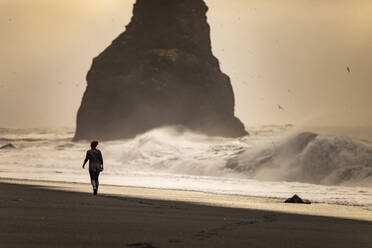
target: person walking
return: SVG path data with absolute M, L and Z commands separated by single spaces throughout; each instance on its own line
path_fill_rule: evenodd
M 89 171 L 91 182 L 93 189 L 93 195 L 97 195 L 99 183 L 99 180 L 98 180 L 100 172 L 102 172 L 104 168 L 103 167 L 103 159 L 102 154 L 100 150 L 95 148 L 98 146 L 98 141 L 92 141 L 90 147 L 91 145 L 91 149 L 87 151 L 85 159 L 82 167 L 83 169 L 85 168 L 85 164 L 89 161 Z

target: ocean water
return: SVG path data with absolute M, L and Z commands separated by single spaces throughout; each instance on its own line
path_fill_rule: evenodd
M 101 184 L 185 190 L 224 194 L 242 195 L 285 199 L 295 194 L 315 202 L 365 206 L 372 211 L 372 143 L 368 136 L 344 134 L 340 132 L 326 132 L 313 129 L 301 129 L 288 125 L 283 126 L 270 126 L 248 127 L 249 136 L 235 139 L 205 136 L 174 127 L 156 129 L 129 140 L 102 142 L 99 146 L 103 154 L 105 170 L 100 177 Z M 89 148 L 89 142 L 81 142 L 75 143 L 71 141 L 74 132 L 73 128 L 43 129 L 12 129 L 0 128 L 0 147 L 11 143 L 15 148 L 0 149 L 0 178 L 8 178 L 89 183 L 88 171 L 81 168 L 85 153 Z

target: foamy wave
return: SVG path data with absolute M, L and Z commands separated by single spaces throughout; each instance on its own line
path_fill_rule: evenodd
M 274 143 L 268 145 L 264 145 L 258 149 L 252 150 L 247 149 L 243 154 L 231 160 L 228 167 L 245 174 L 249 177 L 262 180 L 291 181 L 303 182 L 316 184 L 339 185 L 358 185 L 371 186 L 372 178 L 372 147 L 370 143 L 363 141 L 341 136 L 334 136 L 318 135 L 314 133 L 302 133 L 294 137 Z
M 125 168 L 129 171 L 146 171 L 165 172 L 179 174 L 214 176 L 226 176 L 227 174 L 224 170 L 227 160 L 231 157 L 243 151 L 245 143 L 238 140 L 215 137 L 209 137 L 188 132 L 179 132 L 172 128 L 163 128 L 148 132 L 133 139 L 125 142 L 113 142 L 104 148 L 105 155 L 111 160 L 109 162 L 117 167 Z
M 178 133 L 172 129 L 157 129 L 126 142 L 116 142 L 106 147 L 105 152 L 113 164 L 125 168 L 129 171 L 151 171 L 204 176 L 234 177 L 274 181 L 293 181 L 317 184 L 338 185 L 371 185 L 372 173 L 372 149 L 371 144 L 358 140 L 340 136 L 328 136 L 307 132 L 302 133 L 296 136 L 271 135 L 265 130 L 263 136 L 259 133 L 239 139 L 230 139 L 204 136 L 186 132 Z
M 0 143 L 9 142 L 30 142 L 51 141 L 55 141 L 63 139 L 70 139 L 73 133 L 73 129 L 69 128 L 62 128 L 46 129 L 40 128 L 22 129 L 4 128 L 0 128 Z
M 371 186 L 371 171 L 372 151 L 371 144 L 365 141 L 338 135 L 321 135 L 309 132 L 293 134 L 294 129 L 289 126 L 266 126 L 262 127 L 249 128 L 250 136 L 234 139 L 211 137 L 193 133 L 179 128 L 160 128 L 141 135 L 133 139 L 101 143 L 99 147 L 104 155 L 105 169 L 100 180 L 104 184 L 203 191 L 214 193 L 286 198 L 296 193 L 311 201 L 368 206 L 372 206 L 372 189 L 364 186 Z M 0 139 L 14 139 L 17 149 L 0 150 L 0 177 L 77 182 L 89 182 L 88 171 L 80 169 L 86 150 L 90 148 L 88 143 L 71 143 L 73 129 L 45 130 L 2 130 L 0 132 Z M 352 185 L 355 187 L 344 187 L 339 185 Z M 26 139 L 33 139 L 32 143 Z

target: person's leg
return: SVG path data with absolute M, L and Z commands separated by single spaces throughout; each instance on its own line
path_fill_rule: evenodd
M 99 171 L 95 171 L 95 187 L 96 185 L 95 190 L 95 195 L 97 195 L 98 191 L 99 181 L 98 180 L 100 171 L 99 173 Z
M 89 171 L 91 182 L 92 187 L 94 188 L 96 186 L 95 183 L 96 185 L 95 181 L 95 177 L 94 173 L 95 175 L 94 171 Z
M 96 185 L 98 191 L 99 183 L 99 176 L 100 172 L 98 170 L 96 173 Z
M 100 171 L 99 173 L 99 171 L 95 171 L 94 177 L 95 185 L 94 194 L 97 195 L 99 183 L 98 179 Z
M 96 177 L 96 172 L 94 171 L 89 171 L 91 180 L 91 182 L 93 189 L 93 194 L 96 195 L 97 193 Z

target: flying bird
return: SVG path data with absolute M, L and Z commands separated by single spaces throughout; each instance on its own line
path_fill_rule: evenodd
M 350 74 L 351 71 L 349 66 L 348 65 L 347 70 Z
M 281 105 L 277 104 L 279 110 L 284 110 L 284 109 Z

